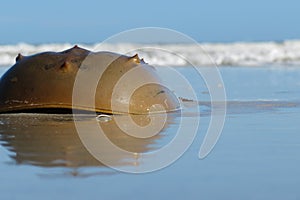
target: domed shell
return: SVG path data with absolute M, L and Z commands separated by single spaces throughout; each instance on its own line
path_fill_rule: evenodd
M 38 110 L 49 111 L 67 109 L 71 109 L 100 112 L 103 113 L 118 113 L 147 114 L 151 111 L 156 112 L 167 112 L 174 111 L 179 109 L 179 102 L 175 95 L 167 88 L 162 83 L 156 72 L 155 68 L 147 64 L 136 55 L 131 57 L 110 52 L 98 52 L 94 53 L 74 45 L 73 48 L 60 52 L 46 52 L 30 56 L 23 56 L 19 54 L 16 59 L 16 64 L 9 69 L 0 79 L 0 113 L 9 112 L 37 111 Z

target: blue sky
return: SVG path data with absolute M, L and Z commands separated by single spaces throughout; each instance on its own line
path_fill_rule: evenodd
M 55 0 L 47 1 L 33 0 L 21 1 L 12 0 L 1 2 L 0 23 L 0 44 L 12 44 L 20 42 L 35 43 L 65 42 L 78 43 L 89 43 L 100 42 L 110 36 L 129 29 L 140 27 L 161 27 L 174 29 L 184 33 L 201 42 L 222 42 L 245 41 L 267 41 L 272 40 L 281 41 L 287 39 L 296 39 L 300 38 L 300 14 L 299 10 L 300 6 L 300 1 L 292 0 L 287 0 L 283 1 L 279 0 L 231 0 L 165 1 L 161 0 L 139 1 L 134 0 L 117 2 L 108 0 L 104 1 L 89 0 L 81 1 L 74 1 Z

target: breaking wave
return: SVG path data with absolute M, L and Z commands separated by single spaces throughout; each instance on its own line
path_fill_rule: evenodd
M 280 65 L 300 65 L 300 40 L 290 40 L 282 42 L 257 42 L 253 43 L 247 42 L 225 43 L 210 43 L 190 44 L 150 44 L 146 45 L 142 44 L 132 44 L 128 43 L 120 44 L 93 44 L 89 45 L 83 44 L 78 45 L 82 47 L 94 51 L 111 51 L 124 54 L 132 55 L 137 52 L 146 62 L 154 65 L 165 66 L 189 66 L 192 64 L 199 66 L 210 66 L 214 63 L 220 66 L 245 66 Z M 45 51 L 61 51 L 71 47 L 75 44 L 64 43 L 66 44 L 45 44 L 35 45 L 23 43 L 20 43 L 15 45 L 0 45 L 0 65 L 5 66 L 9 66 L 13 64 L 18 53 L 22 53 L 24 55 L 30 55 Z M 161 50 L 166 50 L 169 52 L 163 51 Z

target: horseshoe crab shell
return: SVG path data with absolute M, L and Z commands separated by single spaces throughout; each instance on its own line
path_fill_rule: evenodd
M 20 54 L 17 56 L 15 65 L 10 68 L 0 79 L 0 113 L 9 112 L 37 111 L 48 112 L 73 109 L 106 113 L 117 113 L 148 114 L 152 107 L 158 104 L 163 106 L 155 110 L 155 112 L 165 111 L 167 112 L 174 111 L 179 109 L 179 102 L 174 93 L 164 86 L 158 76 L 155 68 L 147 64 L 136 55 L 131 57 L 110 52 L 99 52 L 95 53 L 79 47 L 75 45 L 73 48 L 60 52 L 45 52 L 30 56 L 23 56 Z M 129 72 L 136 68 L 140 68 L 135 75 L 130 77 L 134 85 L 134 79 L 139 78 L 147 81 L 149 78 L 149 83 L 136 88 L 133 92 L 128 90 L 133 88 L 130 81 L 125 84 L 118 84 L 118 92 L 114 93 L 116 84 Z M 77 100 L 74 104 L 74 98 L 73 94 L 74 86 L 78 74 L 83 74 L 84 80 L 80 82 L 80 86 L 77 90 Z M 104 71 L 98 79 L 96 83 L 91 81 L 96 69 L 100 69 Z M 96 84 L 95 93 L 89 93 L 91 87 L 90 84 Z M 94 94 L 92 105 L 87 95 Z M 96 58 L 96 62 L 92 63 L 87 61 L 94 57 Z M 114 105 L 114 109 L 112 109 L 112 101 Z

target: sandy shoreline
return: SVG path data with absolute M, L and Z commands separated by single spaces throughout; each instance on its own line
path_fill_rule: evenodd
M 236 67 L 236 68 L 220 68 L 228 98 L 226 122 L 220 139 L 211 153 L 203 160 L 198 160 L 198 153 L 211 117 L 208 92 L 204 84 L 194 85 L 195 90 L 199 92 L 200 104 L 190 105 L 187 101 L 185 110 L 190 114 L 185 119 L 192 119 L 196 117 L 193 113 L 197 105 L 200 110 L 200 126 L 193 144 L 181 158 L 170 166 L 159 171 L 138 176 L 131 176 L 125 173 L 121 173 L 106 167 L 97 162 L 82 145 L 75 132 L 71 116 L 45 115 L 0 115 L 0 148 L 1 156 L 0 161 L 1 175 L 6 183 L 2 191 L 10 191 L 15 187 L 27 187 L 28 191 L 39 190 L 46 186 L 54 188 L 68 182 L 64 188 L 69 189 L 75 184 L 74 188 L 93 188 L 92 195 L 96 195 L 98 186 L 94 185 L 92 180 L 96 180 L 101 185 L 103 191 L 101 196 L 108 197 L 112 191 L 110 184 L 118 185 L 120 192 L 139 188 L 142 193 L 150 197 L 154 197 L 149 188 L 150 186 L 160 193 L 166 190 L 180 190 L 179 185 L 169 181 L 171 179 L 178 181 L 185 180 L 185 189 L 189 196 L 197 196 L 201 191 L 201 196 L 207 199 L 218 198 L 234 195 L 248 197 L 258 192 L 263 195 L 277 199 L 284 194 L 297 193 L 299 181 L 296 175 L 300 173 L 298 166 L 300 149 L 299 145 L 300 137 L 298 133 L 300 129 L 298 121 L 300 110 L 300 100 L 299 86 L 300 69 L 296 68 L 290 69 L 260 67 L 262 68 L 250 68 Z M 180 124 L 180 117 L 174 115 L 160 135 L 142 142 L 132 140 L 116 133 L 109 124 L 106 128 L 111 140 L 122 148 L 132 151 L 149 152 L 159 149 L 169 143 Z M 143 166 L 143 157 L 133 157 L 119 160 L 131 166 Z M 189 72 L 189 68 L 179 68 L 193 82 L 194 75 Z M 175 198 L 182 196 L 177 191 L 168 195 Z M 86 118 L 81 122 L 88 124 L 93 118 Z M 69 179 L 73 177 L 90 177 L 85 179 Z M 134 186 L 128 184 L 133 178 L 135 182 Z M 218 189 L 217 193 L 209 192 Z M 39 174 L 43 174 L 43 178 L 39 178 Z M 140 189 L 139 184 L 145 186 Z

